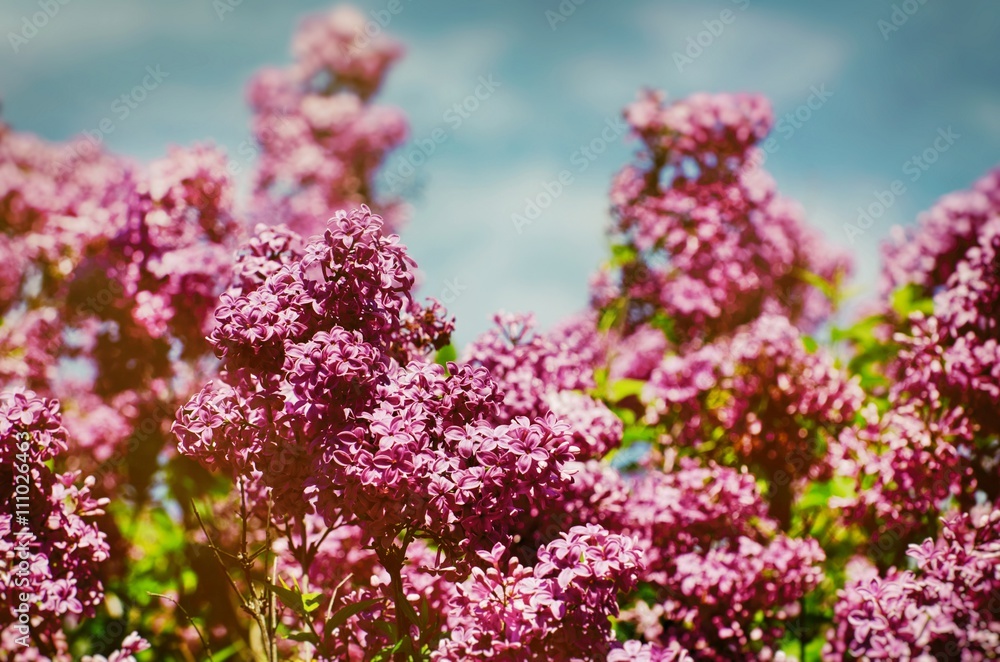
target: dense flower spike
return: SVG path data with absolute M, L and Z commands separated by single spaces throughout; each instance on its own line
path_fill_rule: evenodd
M 371 99 L 384 80 L 390 66 L 402 55 L 402 49 L 382 34 L 372 37 L 366 31 L 366 16 L 351 7 L 340 7 L 325 15 L 312 16 L 303 23 L 292 44 L 296 62 L 286 69 L 265 69 L 254 78 L 247 92 L 255 114 L 252 127 L 262 150 L 255 175 L 255 205 L 262 210 L 261 219 L 277 218 L 306 235 L 323 228 L 319 223 L 333 211 L 368 204 L 384 216 L 390 229 L 397 229 L 404 215 L 399 201 L 378 199 L 374 174 L 388 153 L 406 141 L 409 126 L 400 110 L 371 104 Z
M 641 567 L 641 557 L 630 538 L 609 533 L 601 527 L 592 525 L 574 528 L 538 551 L 538 563 L 532 568 L 524 568 L 515 558 L 503 564 L 504 550 L 500 544 L 479 555 L 489 564 L 486 569 L 475 568 L 470 579 L 459 588 L 461 597 L 450 624 L 451 637 L 444 640 L 434 656 L 436 660 L 515 660 L 536 659 L 559 660 L 598 660 L 607 656 L 613 642 L 608 617 L 618 614 L 617 595 L 634 587 Z
M 13 660 L 45 659 L 70 660 L 62 627 L 66 618 L 91 616 L 104 596 L 99 567 L 108 559 L 109 548 L 104 535 L 94 523 L 94 518 L 102 513 L 108 499 L 95 499 L 91 494 L 93 477 L 81 482 L 77 473 L 55 474 L 44 464 L 67 449 L 67 441 L 57 402 L 40 398 L 30 391 L 0 393 L 0 559 L 0 638 L 6 651 L 14 653 Z
M 842 660 L 847 656 L 863 659 L 959 659 L 973 661 L 995 659 L 1000 655 L 1000 563 L 1000 510 L 946 519 L 940 538 L 911 546 L 907 554 L 913 561 L 913 570 L 892 570 L 884 577 L 867 575 L 847 585 L 836 608 L 834 619 L 835 628 L 824 652 L 826 660 Z
M 803 479 L 825 479 L 831 475 L 836 454 L 831 454 L 829 446 L 836 443 L 840 430 L 853 422 L 854 413 L 860 409 L 863 394 L 856 381 L 843 374 L 822 350 L 810 351 L 800 333 L 784 317 L 764 316 L 724 339 L 682 356 L 669 355 L 653 373 L 642 394 L 648 404 L 647 421 L 663 425 L 669 443 L 703 450 L 723 461 L 731 453 L 771 482 L 772 514 L 787 526 L 792 493 L 787 488 Z
M 83 143 L 56 146 L 0 128 L 0 186 L 3 190 L 0 223 L 5 245 L 23 257 L 0 290 L 9 294 L 0 344 L 9 358 L 0 363 L 0 385 L 27 387 L 59 398 L 67 404 L 64 412 L 73 440 L 91 454 L 73 453 L 66 462 L 93 472 L 95 458 L 102 462 L 122 453 L 130 433 L 141 428 L 149 441 L 137 455 L 152 461 L 164 440 L 164 423 L 178 403 L 175 393 L 189 391 L 204 373 L 200 361 L 210 355 L 205 336 L 209 330 L 221 280 L 228 267 L 231 238 L 237 226 L 231 215 L 233 195 L 221 154 L 208 148 L 178 149 L 142 170 Z M 108 489 L 118 480 L 119 471 L 99 471 L 98 491 Z M 149 478 L 145 468 L 132 477 L 141 489 Z M 67 370 L 64 363 L 72 362 L 78 367 Z
M 911 336 L 898 335 L 897 339 L 903 347 L 899 359 L 902 374 L 893 391 L 900 397 L 911 396 L 933 409 L 961 407 L 974 422 L 978 432 L 987 437 L 1000 434 L 1000 419 L 996 405 L 1000 398 L 1000 217 L 995 217 L 981 227 L 977 238 L 954 268 L 943 289 L 935 295 L 933 315 L 923 320 L 919 314 L 913 315 Z
M 679 645 L 701 660 L 757 659 L 766 651 L 774 652 L 785 631 L 785 624 L 798 613 L 797 601 L 816 587 L 824 574 L 819 566 L 825 556 L 815 541 L 794 539 L 774 534 L 774 523 L 769 521 L 752 475 L 716 466 L 700 467 L 692 460 L 686 460 L 674 471 L 650 473 L 636 480 L 617 520 L 620 530 L 637 538 L 646 566 L 639 579 L 651 590 L 638 592 L 639 599 L 623 613 L 622 620 L 631 623 L 644 640 L 668 646 Z
M 776 195 L 772 178 L 755 166 L 753 148 L 771 128 L 771 109 L 761 97 L 746 95 L 698 95 L 668 105 L 662 93 L 645 92 L 624 114 L 634 133 L 642 142 L 638 164 L 626 166 L 614 180 L 611 196 L 614 215 L 615 273 L 605 272 L 594 281 L 594 304 L 606 314 L 613 314 L 627 334 L 646 321 L 663 328 L 676 343 L 704 342 L 750 321 L 765 312 L 778 313 L 807 328 L 824 319 L 831 305 L 816 283 L 833 288 L 847 269 L 847 258 L 821 247 L 819 238 L 802 226 L 800 207 Z
M 930 209 L 919 216 L 917 228 L 908 232 L 899 227 L 893 228 L 893 240 L 883 248 L 884 262 L 880 285 L 881 295 L 887 297 L 899 287 L 911 284 L 919 286 L 925 296 L 933 295 L 936 288 L 946 283 L 964 258 L 969 247 L 977 243 L 983 225 L 1000 214 L 1000 168 L 987 173 L 968 190 L 951 193 L 943 197 Z
M 935 204 L 911 234 L 894 231 L 873 316 L 831 334 L 831 351 L 811 336 L 835 309 L 848 261 L 804 226 L 799 205 L 781 197 L 760 164 L 773 117 L 762 96 L 703 93 L 669 104 L 662 93 L 644 92 L 624 113 L 639 152 L 611 184 L 612 257 L 593 280 L 591 309 L 544 333 L 529 315 L 503 315 L 462 354 L 449 345 L 453 322 L 438 303 L 415 301 L 415 265 L 396 235 L 404 209 L 375 186 L 377 170 L 409 133 L 402 112 L 373 103 L 402 49 L 381 34 L 382 18 L 343 8 L 305 20 L 293 41 L 291 66 L 260 71 L 248 88 L 254 140 L 240 145 L 240 157 L 253 156 L 250 199 L 240 206 L 229 178 L 243 167 L 209 146 L 176 148 L 146 166 L 112 156 L 84 140 L 56 146 L 0 125 L 0 638 L 0 659 L 135 662 L 148 647 L 156 659 L 204 659 L 214 653 L 275 660 L 718 660 L 845 659 L 995 659 L 1000 652 L 1000 207 L 1000 169 Z
M 537 333 L 533 316 L 501 313 L 493 317 L 496 327 L 482 335 L 467 348 L 464 359 L 467 363 L 485 368 L 502 391 L 503 403 L 499 413 L 499 420 L 508 421 L 518 416 L 538 417 L 551 413 L 557 414 L 572 426 L 575 441 L 580 450 L 579 460 L 601 457 L 621 442 L 622 422 L 601 402 L 587 394 L 595 387 L 595 369 L 603 358 L 604 350 L 594 332 L 594 321 L 589 317 L 572 320 L 547 334 Z
M 857 477 L 856 496 L 836 501 L 849 522 L 860 523 L 874 538 L 868 554 L 883 568 L 903 562 L 906 546 L 939 534 L 939 517 L 952 511 L 971 512 L 980 504 L 996 505 L 1000 492 L 997 402 L 1000 393 L 1000 220 L 996 218 L 996 171 L 977 182 L 971 191 L 945 196 L 923 219 L 911 244 L 896 247 L 895 259 L 886 266 L 885 289 L 890 301 L 883 302 L 879 342 L 893 350 L 875 349 L 889 356 L 881 368 L 887 378 L 888 411 L 880 415 L 872 406 L 866 409 L 864 422 L 844 432 L 840 441 L 848 456 L 843 473 Z M 902 286 L 910 290 L 904 300 L 915 302 L 907 317 L 896 299 Z
M 850 458 L 839 470 L 856 480 L 855 496 L 834 501 L 830 505 L 842 508 L 847 521 L 860 524 L 873 535 L 871 556 L 899 553 L 910 542 L 917 542 L 937 529 L 941 506 L 953 499 L 966 504 L 975 503 L 975 493 L 978 484 L 971 465 L 966 460 L 970 453 L 968 422 L 963 416 L 952 415 L 942 420 L 925 420 L 920 409 L 909 404 L 889 410 L 880 418 L 872 405 L 864 410 L 865 424 L 844 430 L 840 442 Z
M 394 236 L 383 235 L 380 219 L 364 209 L 334 216 L 327 230 L 280 266 L 258 268 L 268 276 L 246 279 L 247 256 L 236 268 L 241 283 L 224 296 L 212 340 L 222 360 L 229 383 L 209 385 L 182 410 L 176 428 L 181 452 L 240 476 L 260 475 L 277 503 L 279 513 L 302 513 L 316 509 L 332 524 L 342 518 L 357 520 L 368 537 L 386 549 L 401 530 L 417 527 L 450 549 L 505 541 L 512 523 L 535 504 L 554 497 L 570 479 L 563 468 L 578 452 L 565 425 L 550 413 L 533 419 L 517 416 L 498 426 L 500 394 L 483 367 L 450 365 L 448 374 L 442 366 L 422 361 L 428 338 L 435 347 L 446 342 L 450 323 L 423 312 L 410 297 L 413 264 Z M 277 255 L 285 254 L 286 242 L 264 231 L 247 255 L 261 254 L 261 244 L 278 242 Z

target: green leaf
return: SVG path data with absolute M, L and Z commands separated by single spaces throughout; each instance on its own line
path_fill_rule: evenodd
M 303 595 L 297 590 L 291 589 L 278 585 L 267 583 L 267 585 L 277 596 L 284 606 L 285 606 L 301 616 L 305 617 L 309 613 L 306 609 Z
M 810 336 L 806 335 L 802 335 L 802 341 L 803 345 L 808 353 L 812 354 L 816 352 L 818 348 L 818 344 L 816 340 Z
M 831 497 L 846 497 L 854 494 L 854 479 L 846 476 L 839 476 L 829 481 L 811 483 L 797 503 L 798 507 L 802 509 L 826 507 Z
M 933 300 L 923 295 L 923 288 L 915 284 L 909 284 L 896 289 L 891 296 L 891 304 L 894 310 L 900 317 L 904 319 L 908 318 L 911 313 L 920 312 L 927 314 L 933 313 Z
M 638 257 L 638 253 L 634 247 L 627 245 L 620 244 L 611 246 L 612 260 L 612 264 L 615 266 L 621 266 L 632 262 Z
M 617 380 L 610 385 L 610 398 L 612 402 L 617 402 L 629 396 L 640 396 L 645 383 L 644 381 L 636 379 L 628 379 L 626 378 Z
M 835 285 L 823 277 L 812 272 L 802 269 L 797 269 L 794 273 L 800 280 L 818 289 L 831 301 L 836 301 L 837 295 L 837 289 Z
M 323 595 L 321 592 L 302 593 L 302 597 L 303 607 L 309 614 L 319 608 L 320 604 L 319 598 Z
M 618 314 L 614 307 L 609 307 L 602 311 L 599 319 L 598 328 L 601 332 L 606 332 L 613 327 L 618 317 Z
M 373 598 L 349 604 L 343 607 L 333 614 L 327 621 L 324 628 L 328 637 L 336 627 L 337 628 L 344 624 L 349 618 L 373 606 L 381 601 L 381 599 Z
M 435 358 L 435 363 L 444 366 L 446 366 L 448 362 L 456 361 L 458 356 L 456 348 L 453 344 L 449 344 L 437 351 Z
M 391 640 L 396 640 L 396 631 L 395 624 L 385 620 L 381 619 L 373 622 L 372 624 L 373 628 Z
M 318 646 L 322 643 L 315 633 L 310 631 L 301 631 L 297 632 L 294 632 L 288 635 L 285 639 L 302 642 L 311 643 Z
M 398 601 L 397 607 L 402 607 L 404 614 L 409 621 L 411 623 L 419 626 L 420 621 L 419 617 L 409 601 L 405 599 Z
M 649 321 L 650 326 L 658 329 L 663 332 L 666 338 L 676 344 L 675 323 L 673 318 L 661 311 L 657 311 Z
M 408 640 L 404 638 L 396 642 L 393 646 L 384 648 L 376 653 L 372 658 L 372 662 L 379 662 L 391 659 L 393 655 L 403 649 L 404 645 Z

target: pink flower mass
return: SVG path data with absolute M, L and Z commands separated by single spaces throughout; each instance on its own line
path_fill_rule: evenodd
M 54 144 L 0 123 L 0 659 L 13 661 L 278 660 L 989 660 L 1000 653 L 1000 169 L 943 198 L 885 246 L 879 290 L 864 314 L 846 322 L 840 306 L 853 261 L 812 230 L 801 205 L 781 195 L 758 158 L 775 121 L 768 100 L 757 94 L 699 93 L 677 100 L 647 89 L 623 109 L 635 153 L 610 182 L 609 255 L 591 281 L 587 309 L 546 330 L 528 313 L 497 312 L 491 328 L 461 349 L 452 343 L 456 319 L 421 290 L 418 266 L 398 236 L 407 208 L 376 185 L 378 170 L 410 134 L 403 111 L 377 103 L 377 94 L 404 49 L 383 34 L 367 35 L 365 14 L 345 7 L 304 20 L 293 39 L 291 65 L 257 71 L 247 87 L 257 157 L 245 191 L 231 176 L 226 154 L 209 144 L 174 148 L 150 163 L 133 162 L 82 140 Z

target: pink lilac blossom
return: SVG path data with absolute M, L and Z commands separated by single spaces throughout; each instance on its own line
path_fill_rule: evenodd
M 109 547 L 104 535 L 94 522 L 109 500 L 92 497 L 93 477 L 80 482 L 78 473 L 54 474 L 45 463 L 68 450 L 68 443 L 57 401 L 40 398 L 30 391 L 11 391 L 0 395 L 0 521 L 0 554 L 5 560 L 0 571 L 0 628 L 4 644 L 25 640 L 27 645 L 16 644 L 7 649 L 13 651 L 13 660 L 45 659 L 70 660 L 63 631 L 64 619 L 93 616 L 96 606 L 104 599 L 99 567 L 108 559 Z M 22 605 L 27 606 L 28 626 L 22 630 L 19 614 Z M 15 515 L 23 510 L 27 515 Z
M 601 457 L 621 443 L 622 423 L 602 402 L 588 394 L 595 386 L 594 370 L 603 359 L 604 351 L 594 329 L 594 320 L 587 316 L 570 321 L 546 334 L 535 332 L 534 316 L 500 313 L 494 317 L 495 327 L 477 338 L 466 350 L 463 359 L 466 364 L 485 368 L 499 387 L 503 398 L 498 420 L 507 421 L 519 416 L 536 417 L 554 413 L 572 427 L 575 445 L 581 450 L 577 460 Z
M 86 655 L 81 658 L 81 662 L 137 662 L 135 655 L 150 648 L 149 643 L 135 632 L 131 632 L 123 641 L 119 649 L 115 651 L 106 657 L 102 655 Z
M 966 459 L 970 454 L 968 422 L 962 415 L 947 415 L 938 420 L 928 420 L 921 409 L 910 404 L 896 406 L 880 417 L 872 405 L 863 410 L 865 424 L 845 429 L 841 436 L 841 446 L 847 450 L 847 457 L 839 472 L 856 479 L 855 496 L 831 501 L 830 506 L 841 509 L 846 521 L 861 524 L 873 537 L 870 551 L 875 556 L 902 551 L 907 543 L 918 541 L 936 530 L 942 507 L 950 498 L 967 505 L 975 502 L 976 477 Z
M 827 296 L 809 282 L 814 276 L 834 284 L 849 267 L 846 257 L 829 249 L 803 225 L 801 208 L 777 195 L 772 178 L 752 164 L 752 147 L 765 137 L 771 126 L 771 109 L 762 97 L 751 95 L 697 95 L 668 105 L 662 93 L 646 92 L 624 113 L 641 145 L 638 164 L 626 166 L 613 181 L 611 196 L 614 217 L 613 235 L 620 252 L 614 263 L 619 272 L 602 274 L 595 282 L 594 307 L 617 312 L 626 334 L 648 321 L 664 324 L 672 340 L 679 345 L 707 342 L 767 312 L 782 314 L 805 329 L 813 327 L 830 313 Z
M 848 521 L 858 522 L 877 537 L 872 544 L 898 561 L 906 545 L 937 534 L 937 517 L 951 509 L 967 512 L 979 502 L 996 503 L 1000 493 L 996 439 L 1000 426 L 995 407 L 1000 395 L 1000 221 L 991 216 L 996 172 L 977 182 L 972 191 L 947 197 L 923 219 L 922 229 L 913 240 L 914 249 L 900 249 L 900 260 L 913 268 L 913 282 L 934 296 L 931 313 L 915 312 L 907 320 L 897 320 L 892 341 L 898 348 L 898 356 L 885 367 L 892 384 L 888 394 L 893 407 L 880 418 L 870 411 L 864 423 L 844 432 L 841 445 L 850 450 L 851 464 L 860 471 L 857 498 L 841 503 Z M 955 228 L 944 226 L 942 218 L 956 220 Z
M 662 647 L 655 644 L 644 643 L 637 640 L 630 640 L 617 646 L 610 651 L 607 658 L 607 662 L 693 662 L 691 655 L 676 642 Z
M 984 225 L 1000 213 L 1000 168 L 989 172 L 976 182 L 970 189 L 951 193 L 938 200 L 933 207 L 919 216 L 917 227 L 908 231 L 899 226 L 894 227 L 891 241 L 883 247 L 883 265 L 880 283 L 881 296 L 887 297 L 900 286 L 911 284 L 919 286 L 925 296 L 932 296 L 938 287 L 946 283 L 964 258 L 969 247 L 976 244 Z
M 630 334 L 611 343 L 608 380 L 631 379 L 648 380 L 655 369 L 663 359 L 668 349 L 668 341 L 662 330 L 646 325 L 641 325 Z
M 186 392 L 202 379 L 210 349 L 205 339 L 213 319 L 211 313 L 219 293 L 220 275 L 228 268 L 230 243 L 238 226 L 230 213 L 234 197 L 221 154 L 209 148 L 172 149 L 167 156 L 143 169 L 80 142 L 55 146 L 0 126 L 0 230 L 5 244 L 26 258 L 0 289 L 9 293 L 0 343 L 8 359 L 0 362 L 0 385 L 26 387 L 66 401 L 65 418 L 75 444 L 82 444 L 88 452 L 73 452 L 70 459 L 89 472 L 120 451 L 125 439 L 155 410 L 160 424 L 178 403 L 176 392 Z M 113 486 L 114 470 L 96 487 L 100 492 Z M 140 397 L 138 402 L 121 403 L 123 395 Z M 142 453 L 154 454 L 158 449 L 151 446 Z
M 994 218 L 981 226 L 976 240 L 956 264 L 943 289 L 935 295 L 933 315 L 925 317 L 916 312 L 911 318 L 912 328 L 909 334 L 898 334 L 894 339 L 902 345 L 899 358 L 901 376 L 893 390 L 895 396 L 915 398 L 933 409 L 961 408 L 974 423 L 977 433 L 987 437 L 1000 434 L 1000 420 L 996 405 L 1000 398 L 1000 218 Z
M 538 551 L 538 561 L 533 568 L 525 568 L 514 558 L 504 564 L 505 550 L 499 543 L 489 552 L 478 552 L 486 564 L 485 568 L 474 567 L 471 578 L 458 587 L 460 596 L 450 620 L 450 636 L 442 641 L 432 659 L 439 660 L 514 660 L 536 659 L 559 660 L 604 660 L 614 644 L 609 618 L 618 614 L 617 595 L 634 587 L 642 567 L 641 557 L 630 538 L 609 533 L 597 525 L 574 527 Z
M 281 514 L 321 513 L 331 526 L 343 518 L 357 522 L 372 543 L 387 550 L 401 530 L 417 528 L 453 554 L 510 539 L 509 529 L 521 514 L 554 495 L 570 480 L 563 467 L 579 452 L 566 424 L 550 413 L 533 417 L 515 416 L 497 425 L 501 395 L 484 367 L 449 364 L 448 369 L 424 360 L 427 352 L 446 343 L 452 322 L 439 318 L 437 306 L 421 307 L 411 297 L 414 265 L 395 236 L 383 234 L 381 220 L 364 207 L 360 211 L 336 213 L 323 236 L 314 238 L 298 252 L 273 254 L 284 264 L 255 267 L 267 277 L 246 278 L 246 264 L 237 266 L 238 283 L 224 295 L 211 339 L 222 362 L 224 382 L 209 384 L 182 409 L 175 427 L 180 452 L 237 475 L 259 475 Z
M 293 41 L 294 64 L 284 69 L 268 68 L 258 73 L 249 85 L 248 96 L 254 113 L 253 130 L 260 147 L 260 159 L 256 165 L 254 206 L 262 219 L 277 219 L 305 235 L 324 229 L 317 221 L 328 217 L 331 212 L 366 204 L 382 214 L 390 231 L 397 229 L 404 217 L 400 201 L 379 198 L 374 175 L 388 153 L 406 141 L 409 131 L 405 116 L 397 109 L 373 104 L 370 100 L 382 84 L 392 64 L 402 55 L 402 47 L 380 34 L 372 38 L 366 32 L 367 17 L 354 8 L 345 6 L 305 20 Z
M 643 399 L 647 404 L 646 422 L 663 426 L 667 443 L 704 451 L 723 461 L 732 452 L 739 463 L 745 463 L 772 483 L 772 514 L 786 526 L 788 522 L 791 492 L 788 488 L 805 478 L 821 480 L 832 476 L 831 449 L 843 427 L 850 425 L 864 398 L 856 378 L 848 378 L 822 349 L 808 350 L 799 331 L 785 318 L 766 314 L 728 337 L 685 354 L 666 356 L 643 389 Z
M 630 623 L 643 640 L 660 645 L 684 647 L 695 659 L 717 660 L 752 659 L 774 652 L 786 629 L 785 624 L 797 614 L 797 601 L 816 587 L 824 575 L 820 565 L 826 557 L 815 540 L 775 535 L 776 524 L 767 517 L 766 508 L 751 474 L 709 464 L 704 468 L 691 459 L 683 459 L 679 467 L 663 472 L 651 471 L 636 479 L 613 529 L 635 537 L 646 566 L 639 579 L 657 597 L 651 605 L 646 597 L 636 597 L 622 613 L 622 621 Z M 641 591 L 636 596 L 648 596 L 649 592 Z
M 682 458 L 678 466 L 651 467 L 631 477 L 595 460 L 569 466 L 574 481 L 549 506 L 521 523 L 521 544 L 510 550 L 523 563 L 534 563 L 536 551 L 573 526 L 594 525 L 634 538 L 645 568 L 638 574 L 642 589 L 622 597 L 623 610 L 620 619 L 642 642 L 667 649 L 684 649 L 696 659 L 757 659 L 758 655 L 774 652 L 799 608 L 796 602 L 815 588 L 823 576 L 821 564 L 825 556 L 815 541 L 794 539 L 777 533 L 776 523 L 767 517 L 767 503 L 762 499 L 752 474 L 712 464 L 703 467 L 693 458 Z
M 851 582 L 840 592 L 834 615 L 834 625 L 824 649 L 824 659 L 833 661 L 847 658 L 932 660 L 959 659 L 971 662 L 998 658 L 1000 652 L 1000 511 L 993 510 L 985 514 L 965 514 L 945 519 L 938 540 L 927 539 L 921 545 L 911 545 L 907 554 L 912 560 L 910 570 L 891 569 L 882 577 L 864 577 Z

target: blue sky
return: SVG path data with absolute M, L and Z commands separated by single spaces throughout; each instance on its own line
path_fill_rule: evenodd
M 801 110 L 815 88 L 831 95 L 803 121 L 787 122 L 766 164 L 785 195 L 799 200 L 832 245 L 849 246 L 856 255 L 859 298 L 871 293 L 878 267 L 878 246 L 894 224 L 908 224 L 940 195 L 966 186 L 1000 161 L 1000 50 L 996 46 L 1000 4 L 992 1 L 949 3 L 942 1 L 808 3 L 755 0 L 692 2 L 583 0 L 562 22 L 552 22 L 561 0 L 483 0 L 476 2 L 403 0 L 386 28 L 406 45 L 408 54 L 392 73 L 380 99 L 408 112 L 414 140 L 429 138 L 438 127 L 447 136 L 407 182 L 414 213 L 403 236 L 422 268 L 424 294 L 437 296 L 451 288 L 449 308 L 458 318 L 458 341 L 465 342 L 487 327 L 493 310 L 533 310 L 546 326 L 586 305 L 588 277 L 604 257 L 609 178 L 629 159 L 633 147 L 619 138 L 583 167 L 576 150 L 595 139 L 643 85 L 663 89 L 675 98 L 696 91 L 758 91 L 770 97 L 778 117 Z M 330 6 L 326 3 L 244 0 L 220 18 L 211 0 L 135 1 L 68 0 L 39 31 L 14 51 L 8 34 L 21 32 L 24 17 L 39 12 L 39 0 L 6 0 L 0 7 L 0 94 L 3 118 L 14 126 L 57 141 L 98 126 L 103 117 L 116 118 L 106 142 L 112 150 L 146 160 L 162 155 L 167 145 L 212 141 L 231 151 L 250 136 L 243 88 L 250 74 L 262 65 L 287 63 L 291 35 L 301 16 Z M 537 220 L 518 233 L 510 218 L 563 170 L 571 170 L 574 179 Z M 882 217 L 851 244 L 844 227 L 898 178 L 906 187 Z M 157 65 L 169 76 L 123 119 L 111 111 L 111 104 Z M 483 76 L 499 85 L 458 125 L 448 110 L 474 93 Z M 916 179 L 910 158 L 932 148 L 940 131 L 958 135 Z M 354 2 L 366 12 L 385 10 L 391 0 Z M 704 32 L 726 12 L 727 23 L 716 37 Z M 697 56 L 678 66 L 677 53 Z M 399 155 L 389 160 L 390 172 L 399 167 Z M 699 37 L 705 46 L 686 51 Z

